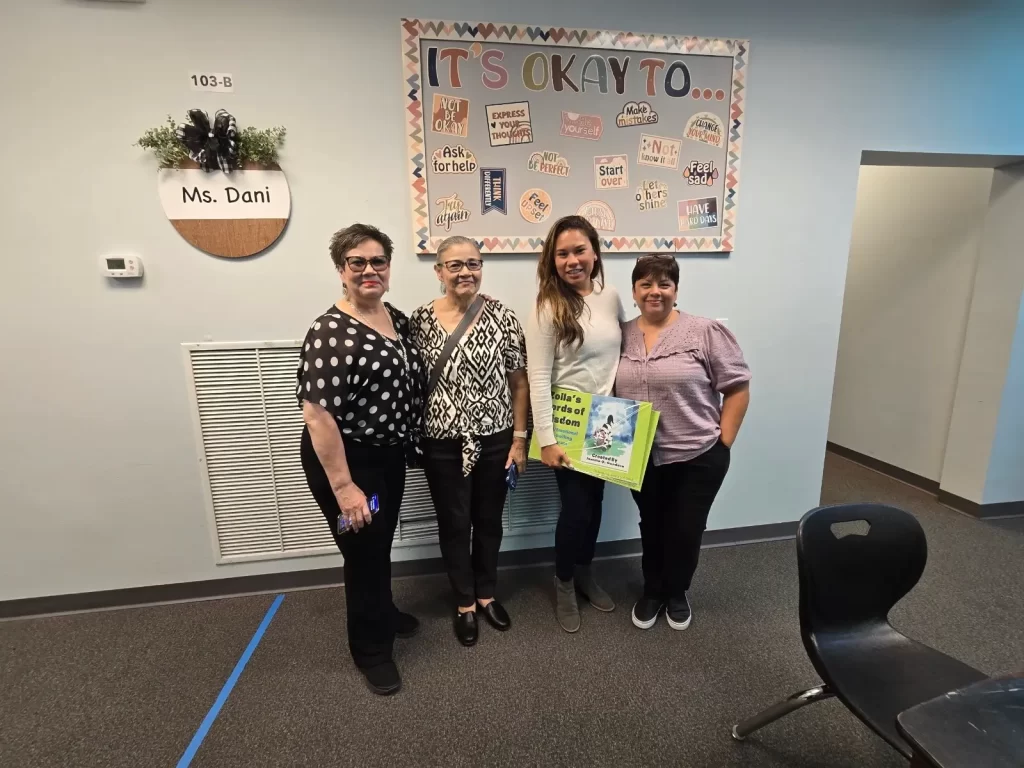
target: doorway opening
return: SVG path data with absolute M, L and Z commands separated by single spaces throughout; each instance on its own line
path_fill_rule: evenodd
M 1020 321 L 1024 268 L 1005 251 L 1024 219 L 1024 184 L 1024 157 L 882 152 L 863 152 L 848 263 L 827 445 L 823 503 L 827 503 L 830 483 L 854 482 L 852 473 L 843 478 L 849 460 L 936 496 L 941 503 L 977 517 L 1024 515 L 1024 483 L 1000 476 L 1000 465 L 1021 458 L 1022 447 L 999 437 L 1024 425 L 1024 415 L 1003 393 L 1014 380 L 1015 348 L 1024 347 L 1024 322 Z

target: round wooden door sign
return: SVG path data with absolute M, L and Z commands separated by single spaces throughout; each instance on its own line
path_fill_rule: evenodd
M 202 171 L 197 168 L 161 169 L 158 176 L 159 195 L 164 211 L 174 227 L 185 240 L 203 251 L 220 257 L 235 258 L 256 255 L 269 247 L 282 235 L 290 215 L 290 193 L 284 173 L 277 167 L 254 167 L 228 173 Z

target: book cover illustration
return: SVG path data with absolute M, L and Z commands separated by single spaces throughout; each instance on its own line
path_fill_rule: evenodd
M 611 397 L 592 395 L 584 444 L 580 461 L 596 466 L 628 472 L 633 449 L 637 418 L 640 408 L 640 403 Z
M 650 403 L 555 388 L 552 392 L 553 429 L 556 442 L 566 453 L 575 471 L 598 477 L 633 490 L 639 490 L 643 481 L 659 416 Z M 541 449 L 534 434 L 528 455 L 536 460 L 541 457 Z

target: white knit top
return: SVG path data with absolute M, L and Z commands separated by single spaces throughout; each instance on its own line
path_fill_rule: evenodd
M 536 305 L 528 318 L 526 333 L 528 371 L 534 428 L 541 448 L 555 443 L 553 427 L 551 389 L 556 387 L 598 395 L 612 395 L 621 346 L 621 324 L 624 320 L 624 312 L 618 292 L 611 284 L 603 287 L 596 283 L 593 292 L 585 298 L 585 307 L 579 320 L 584 332 L 584 341 L 580 347 L 556 345 L 550 313 L 547 309 L 538 316 Z

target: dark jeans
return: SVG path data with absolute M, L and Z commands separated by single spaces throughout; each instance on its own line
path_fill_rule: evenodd
M 573 470 L 558 469 L 554 472 L 559 491 L 561 507 L 555 533 L 556 565 L 556 576 L 562 581 L 573 579 L 576 565 L 588 565 L 592 562 L 601 522 L 605 481 Z
M 354 482 L 368 498 L 374 493 L 378 496 L 379 508 L 371 523 L 358 532 L 337 533 L 337 520 L 340 510 L 326 474 L 316 455 L 308 429 L 303 429 L 300 454 L 309 487 L 327 522 L 344 559 L 344 583 L 347 611 L 347 626 L 350 652 L 357 666 L 365 669 L 391 660 L 398 612 L 392 601 L 390 552 L 404 492 L 406 469 L 404 448 L 400 444 L 384 447 L 372 446 L 348 439 L 344 440 L 347 463 Z
M 641 490 L 632 494 L 639 509 L 642 546 L 642 566 L 645 596 L 666 600 L 685 596 L 697 567 L 702 538 L 711 507 L 728 471 L 731 452 L 720 440 L 703 454 L 691 460 L 657 466 L 649 462 Z
M 437 516 L 441 551 L 452 587 L 460 607 L 472 607 L 477 599 L 494 598 L 496 584 L 498 556 L 503 533 L 502 515 L 507 491 L 505 466 L 512 443 L 512 430 L 480 438 L 481 453 L 469 476 L 462 476 L 462 440 L 424 439 L 423 466 Z

